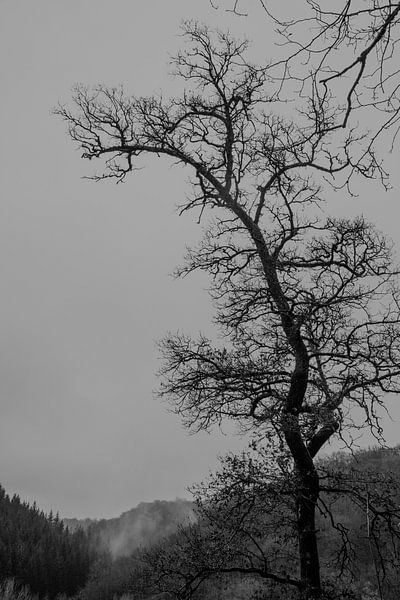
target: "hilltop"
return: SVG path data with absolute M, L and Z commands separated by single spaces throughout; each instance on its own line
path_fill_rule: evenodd
M 101 552 L 110 552 L 113 558 L 128 556 L 140 547 L 149 546 L 172 534 L 180 524 L 188 524 L 195 519 L 193 502 L 183 499 L 177 499 L 173 501 L 157 500 L 150 502 L 143 502 L 115 518 L 98 520 L 86 519 L 64 519 L 64 523 L 71 532 L 79 528 L 84 530 L 88 535 L 91 546 Z

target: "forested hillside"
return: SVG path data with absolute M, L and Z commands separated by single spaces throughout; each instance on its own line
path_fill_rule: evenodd
M 58 516 L 46 515 L 35 506 L 21 500 L 16 494 L 11 499 L 0 485 L 0 582 L 9 579 L 13 579 L 22 585 L 28 585 L 33 592 L 41 596 L 52 598 L 61 593 L 72 595 L 87 581 L 91 561 L 86 535 L 80 530 L 70 533 Z
M 51 514 L 47 516 L 36 507 L 21 501 L 18 496 L 9 497 L 0 487 L 0 584 L 0 599 L 17 600 L 16 587 L 5 583 L 13 578 L 18 585 L 28 585 L 31 592 L 42 597 L 54 598 L 59 592 L 80 600 L 112 600 L 123 596 L 130 600 L 149 600 L 154 597 L 192 598 L 199 600 L 241 600 L 247 598 L 267 597 L 271 600 L 282 598 L 279 586 L 256 577 L 229 573 L 224 577 L 210 575 L 210 565 L 226 561 L 229 569 L 229 557 L 237 551 L 246 556 L 247 550 L 238 536 L 232 536 L 220 514 L 214 523 L 196 515 L 194 503 L 187 500 L 161 501 L 140 504 L 117 518 L 99 521 L 70 519 L 62 522 Z M 382 494 L 382 512 L 386 510 L 387 497 L 400 505 L 400 447 L 392 449 L 361 450 L 354 454 L 338 453 L 318 463 L 322 479 L 327 472 L 341 471 L 346 482 L 355 482 L 354 501 L 340 494 L 324 499 L 326 509 L 318 515 L 318 534 L 321 541 L 321 561 L 325 578 L 332 581 L 333 594 L 338 581 L 348 581 L 349 597 L 355 600 L 378 600 L 380 594 L 387 600 L 398 600 L 400 577 L 398 566 L 399 547 L 394 545 L 384 526 L 379 529 L 378 551 L 371 543 L 369 533 L 371 521 L 378 516 L 369 511 L 366 501 L 370 494 Z M 257 544 L 274 561 L 277 556 L 286 557 L 285 567 L 289 575 L 293 569 L 289 558 L 292 551 L 290 538 L 280 537 L 280 555 L 275 554 L 274 523 L 268 523 L 268 515 L 242 514 L 243 528 L 249 516 L 258 531 Z M 192 577 L 203 568 L 203 577 Z M 29 591 L 25 590 L 22 597 L 29 600 Z M 190 580 L 192 587 L 184 588 Z M 234 520 L 236 508 L 232 506 Z
M 180 498 L 174 501 L 165 501 L 157 500 L 148 503 L 142 502 L 136 507 L 123 513 L 118 517 L 110 519 L 94 520 L 86 519 L 82 520 L 72 519 L 64 519 L 64 523 L 71 531 L 81 528 L 87 533 L 91 547 L 100 553 L 109 552 L 113 559 L 128 556 L 138 548 L 144 546 L 148 546 L 173 533 L 179 524 L 187 524 L 194 519 L 194 503 Z

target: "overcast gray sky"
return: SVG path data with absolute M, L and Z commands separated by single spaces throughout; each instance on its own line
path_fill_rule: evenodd
M 248 20 L 212 9 L 207 0 L 20 0 L 0 0 L 0 78 L 2 91 L 0 103 L 0 212 L 0 410 L 0 483 L 10 492 L 16 492 L 46 510 L 60 511 L 61 516 L 90 517 L 112 517 L 142 501 L 183 496 L 187 485 L 205 477 L 219 453 L 243 446 L 243 440 L 220 434 L 189 436 L 178 421 L 151 393 L 156 388 L 157 352 L 154 342 L 170 330 L 209 331 L 211 311 L 205 289 L 207 281 L 198 276 L 175 282 L 169 275 L 181 259 L 186 243 L 195 241 L 201 233 L 192 216 L 178 218 L 174 207 L 186 192 L 182 172 L 154 160 L 120 186 L 109 182 L 98 184 L 82 179 L 94 166 L 82 161 L 65 134 L 65 126 L 49 113 L 57 101 L 68 101 L 74 83 L 117 85 L 123 83 L 127 91 L 145 95 L 161 89 L 173 92 L 175 84 L 168 75 L 168 53 L 179 47 L 179 25 L 182 18 L 196 18 L 254 38 L 254 53 L 267 58 L 267 25 L 255 4 Z M 398 182 L 394 191 L 385 196 L 373 185 L 351 204 L 335 198 L 335 212 L 356 213 L 362 211 L 400 244 Z M 400 442 L 396 423 L 388 422 L 387 437 L 390 444 Z M 388 159 L 394 168 L 399 157 L 398 151 Z M 400 411 L 392 402 L 394 419 L 400 418 Z

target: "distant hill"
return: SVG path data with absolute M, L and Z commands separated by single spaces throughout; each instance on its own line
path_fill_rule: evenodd
M 194 503 L 183 499 L 177 499 L 173 501 L 156 500 L 148 503 L 142 502 L 136 507 L 123 513 L 116 518 L 98 520 L 84 519 L 64 519 L 64 523 L 71 532 L 79 528 L 84 530 L 88 536 L 92 547 L 101 552 L 110 552 L 113 558 L 128 556 L 138 548 L 151 545 L 173 533 L 180 524 L 186 525 L 195 520 Z
M 71 518 L 64 518 L 63 521 L 64 525 L 68 528 L 70 532 L 75 532 L 78 528 L 86 532 L 90 526 L 99 522 L 99 520 L 95 519 L 87 518 L 83 519 Z
M 140 547 L 148 547 L 174 533 L 180 524 L 184 525 L 196 520 L 194 503 L 184 499 L 177 499 L 173 501 L 157 500 L 150 502 L 144 502 L 114 518 L 97 520 L 88 518 L 84 519 L 67 518 L 62 520 L 71 532 L 81 529 L 87 533 L 91 548 L 97 552 L 110 553 L 113 559 L 129 556 Z M 320 461 L 320 465 L 325 464 L 339 467 L 344 470 L 353 468 L 378 472 L 392 471 L 400 477 L 400 446 L 391 449 L 373 448 L 358 451 L 353 454 L 346 452 L 338 452 Z

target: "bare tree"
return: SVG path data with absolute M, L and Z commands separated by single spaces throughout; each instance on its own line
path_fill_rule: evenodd
M 280 53 L 278 60 L 273 64 L 275 76 L 281 85 L 281 90 L 285 92 L 288 85 L 296 86 L 301 97 L 308 98 L 313 93 L 317 93 L 321 103 L 335 101 L 337 112 L 333 127 L 346 128 L 363 113 L 365 118 L 376 122 L 371 127 L 370 144 L 384 133 L 390 130 L 392 143 L 397 136 L 400 124 L 400 76 L 398 48 L 399 38 L 397 31 L 400 23 L 400 2 L 373 0 L 344 0 L 337 2 L 307 0 L 290 9 L 299 17 L 281 18 L 282 8 L 273 0 L 259 0 L 259 4 L 267 18 L 267 26 L 274 25 Z M 246 16 L 251 9 L 247 0 L 222 0 L 218 3 L 210 2 L 214 8 L 223 8 L 242 17 Z
M 204 338 L 196 340 L 180 335 L 167 337 L 162 344 L 164 358 L 162 394 L 168 398 L 188 427 L 199 431 L 230 418 L 258 437 L 267 448 L 269 443 L 281 450 L 271 453 L 272 464 L 278 464 L 283 454 L 288 465 L 297 542 L 298 565 L 289 574 L 273 570 L 267 559 L 256 567 L 230 564 L 230 572 L 247 568 L 248 572 L 292 588 L 304 599 L 321 598 L 322 590 L 315 512 L 321 497 L 320 475 L 314 458 L 335 433 L 351 442 L 351 429 L 369 427 L 379 439 L 383 436 L 378 415 L 386 393 L 400 391 L 399 294 L 390 243 L 361 217 L 354 220 L 329 218 L 322 211 L 324 185 L 349 186 L 354 177 L 376 178 L 385 183 L 385 175 L 368 136 L 354 127 L 338 128 L 339 108 L 314 88 L 304 109 L 289 119 L 280 103 L 281 88 L 269 71 L 246 62 L 246 44 L 218 31 L 213 38 L 207 28 L 190 22 L 184 27 L 188 46 L 175 60 L 175 72 L 187 86 L 178 99 L 126 97 L 121 89 L 78 87 L 74 94 L 75 109 L 61 106 L 55 111 L 67 121 L 71 138 L 83 148 L 83 158 L 104 160 L 104 169 L 95 179 L 110 177 L 123 181 L 141 155 L 151 154 L 172 160 L 192 171 L 192 195 L 181 205 L 181 211 L 215 209 L 201 246 L 188 252 L 180 276 L 200 268 L 211 275 L 218 324 L 226 338 L 219 344 Z

